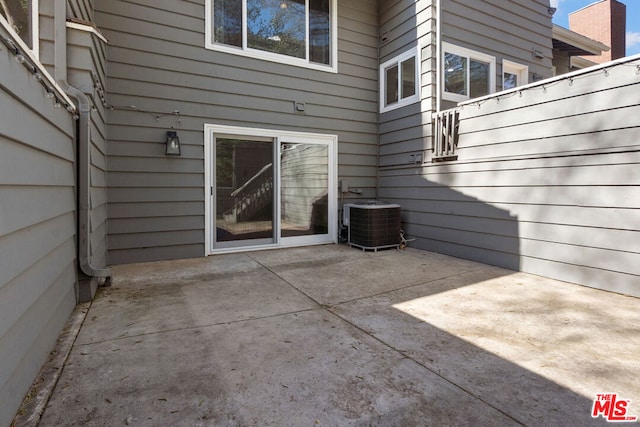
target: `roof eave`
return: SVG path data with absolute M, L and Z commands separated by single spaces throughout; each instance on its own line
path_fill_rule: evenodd
M 554 24 L 552 30 L 552 35 L 554 43 L 554 48 L 569 52 L 570 56 L 581 55 L 600 55 L 604 52 L 610 50 L 610 47 L 602 43 L 560 26 Z

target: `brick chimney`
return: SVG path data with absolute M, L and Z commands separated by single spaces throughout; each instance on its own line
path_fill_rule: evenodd
M 569 26 L 571 30 L 611 47 L 611 49 L 599 56 L 590 56 L 584 58 L 598 63 L 602 63 L 617 59 L 626 56 L 626 5 L 616 0 L 602 0 L 596 2 L 570 14 L 569 15 Z

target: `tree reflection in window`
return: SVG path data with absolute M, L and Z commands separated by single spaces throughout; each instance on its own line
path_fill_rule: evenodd
M 238 47 L 242 47 L 242 0 L 216 0 L 214 3 L 214 30 L 213 37 L 215 42 Z
M 468 96 L 472 98 L 483 96 L 490 93 L 490 74 L 491 64 L 489 63 L 446 52 L 444 58 L 444 86 L 445 92 L 461 95 Z
M 9 24 L 30 48 L 33 48 L 31 37 L 30 18 L 30 14 L 31 0 L 0 0 L 0 14 L 7 20 Z
M 489 63 L 473 60 L 470 60 L 470 97 L 473 98 L 484 96 L 490 93 L 489 83 L 490 79 L 489 77 L 490 67 Z
M 517 87 L 518 85 L 518 75 L 512 73 L 504 72 L 503 77 L 503 90 L 511 89 Z
M 444 77 L 445 81 L 445 91 L 451 93 L 462 95 L 468 95 L 467 90 L 467 58 L 447 52 L 445 55 L 444 65 L 445 69 Z
M 330 0 L 309 0 L 309 60 L 312 62 L 330 65 L 330 49 L 331 45 L 330 38 Z
M 213 42 L 245 49 L 253 49 L 302 59 L 321 64 L 331 65 L 332 39 L 330 6 L 333 0 L 260 0 L 211 0 L 213 4 Z M 243 16 L 243 6 L 246 6 L 246 16 Z M 243 33 L 247 34 L 244 40 Z
M 296 0 L 247 0 L 247 47 L 300 58 L 306 58 L 306 27 L 305 23 L 306 17 L 304 1 Z
M 218 139 L 216 143 L 216 187 L 223 187 L 234 188 L 235 186 L 234 156 L 235 152 L 235 141 L 226 139 Z

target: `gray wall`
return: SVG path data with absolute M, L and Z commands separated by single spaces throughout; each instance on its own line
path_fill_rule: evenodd
M 640 89 L 635 65 L 627 64 L 589 74 L 545 84 L 523 92 L 489 99 L 480 105 L 465 105 L 461 112 L 459 157 L 457 161 L 436 164 L 426 163 L 420 168 L 384 168 L 381 172 L 381 197 L 402 204 L 404 226 L 409 235 L 417 239 L 413 246 L 554 278 L 633 295 L 640 296 L 640 168 L 640 107 L 637 95 Z
M 76 281 L 74 137 L 74 119 L 64 108 L 54 108 L 54 101 L 45 97 L 44 89 L 24 66 L 15 61 L 12 54 L 2 45 L 0 52 L 0 364 L 0 425 L 8 426 L 29 387 L 46 359 L 76 302 L 74 285 Z M 0 36 L 9 36 L 0 27 Z
M 376 3 L 365 0 L 339 0 L 339 70 L 337 74 L 279 64 L 205 49 L 205 16 L 204 1 L 143 1 L 99 0 L 95 2 L 97 23 L 109 40 L 107 82 L 107 101 L 116 107 L 108 113 L 108 173 L 109 263 L 114 264 L 172 258 L 204 256 L 204 166 L 203 127 L 205 123 L 337 134 L 339 139 L 338 175 L 352 186 L 363 190 L 362 198 L 376 197 L 377 139 L 377 112 L 378 20 Z M 168 158 L 164 154 L 165 133 L 172 127 L 177 128 L 183 149 L 181 158 Z M 305 114 L 294 113 L 294 101 L 306 102 Z M 168 114 L 178 109 L 181 116 Z
M 421 97 L 423 101 L 380 114 L 379 123 L 380 165 L 406 164 L 414 159 L 415 154 L 422 153 L 425 139 L 431 136 L 431 111 L 435 102 L 435 86 L 434 75 L 436 50 L 435 43 L 435 29 L 437 14 L 434 0 L 397 0 L 380 2 L 380 33 L 388 36 L 388 41 L 381 44 L 380 51 L 380 64 L 418 45 L 422 46 L 421 69 Z
M 555 67 L 556 75 L 564 74 L 572 71 L 571 68 L 571 58 L 567 52 L 559 51 L 561 50 L 554 49 L 553 52 L 554 57 L 553 58 L 553 66 Z
M 547 12 L 548 0 L 519 0 L 507 2 L 500 0 L 464 0 L 454 1 L 442 0 L 442 40 L 447 42 L 496 57 L 496 90 L 502 90 L 502 63 L 503 59 L 529 66 L 530 80 L 551 77 L 552 44 L 551 35 L 551 17 Z M 380 64 L 416 45 L 416 39 L 422 47 L 422 89 L 421 94 L 422 102 L 380 114 L 380 167 L 415 164 L 415 159 L 424 154 L 423 150 L 430 149 L 431 129 L 431 113 L 436 108 L 436 25 L 437 13 L 435 0 L 396 0 L 380 2 L 380 32 L 387 35 L 389 40 L 381 45 Z M 542 52 L 544 58 L 536 60 L 531 53 L 533 49 Z M 443 101 L 443 108 L 455 107 L 455 103 Z
M 502 70 L 501 65 L 503 59 L 529 66 L 529 82 L 551 77 L 552 47 L 552 17 L 548 12 L 549 0 L 511 0 L 507 2 L 503 0 L 463 0 L 451 1 L 443 0 L 443 27 L 442 36 L 444 41 L 496 57 L 497 89 L 502 90 Z M 533 50 L 539 51 L 543 57 L 539 59 L 533 56 Z
M 78 19 L 87 22 L 94 22 L 94 13 L 93 6 L 94 0 L 67 0 L 67 18 L 73 18 Z
M 92 105 L 92 124 L 90 133 L 91 145 L 90 176 L 91 194 L 90 198 L 91 218 L 89 226 L 91 234 L 90 239 L 91 254 L 90 262 L 94 267 L 101 268 L 107 265 L 107 209 L 106 166 L 107 162 L 106 137 L 106 110 L 101 99 L 106 83 L 106 43 L 90 31 L 71 28 L 66 29 L 66 71 L 58 73 L 58 76 L 67 76 L 67 82 L 87 95 Z M 54 1 L 40 3 L 40 61 L 51 74 L 55 76 L 55 43 L 63 43 L 63 39 L 55 40 Z M 66 19 L 86 22 L 88 29 L 93 18 L 93 8 L 91 0 L 66 0 Z
M 54 1 L 41 1 L 39 4 L 39 35 L 40 61 L 45 67 L 53 77 L 55 68 L 54 66 L 55 60 L 54 56 L 55 46 Z
M 89 241 L 90 245 L 90 264 L 99 269 L 107 265 L 107 153 L 106 140 L 107 136 L 106 115 L 106 109 L 101 99 L 101 89 L 106 88 L 106 43 L 96 35 L 89 31 L 69 28 L 67 32 L 67 48 L 68 80 L 70 84 L 80 90 L 88 96 L 92 107 L 90 137 L 90 207 L 91 211 L 89 228 L 91 233 Z

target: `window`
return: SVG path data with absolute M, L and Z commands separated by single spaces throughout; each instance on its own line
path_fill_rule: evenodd
M 443 99 L 458 102 L 487 95 L 491 93 L 495 92 L 495 57 L 470 50 L 447 43 L 443 43 L 443 64 L 444 68 L 443 77 Z
M 503 60 L 503 90 L 507 90 L 510 89 L 527 84 L 528 82 L 528 67 L 523 65 L 506 60 Z
M 382 64 L 380 70 L 380 111 L 385 112 L 420 101 L 420 49 L 416 47 Z
M 330 71 L 337 71 L 336 0 L 207 0 L 206 47 L 212 49 L 268 60 Z
M 37 26 L 32 24 L 37 21 L 37 3 L 30 0 L 0 0 L 0 15 L 6 20 L 10 27 L 26 44 L 32 50 L 37 53 L 37 38 L 38 40 Z

